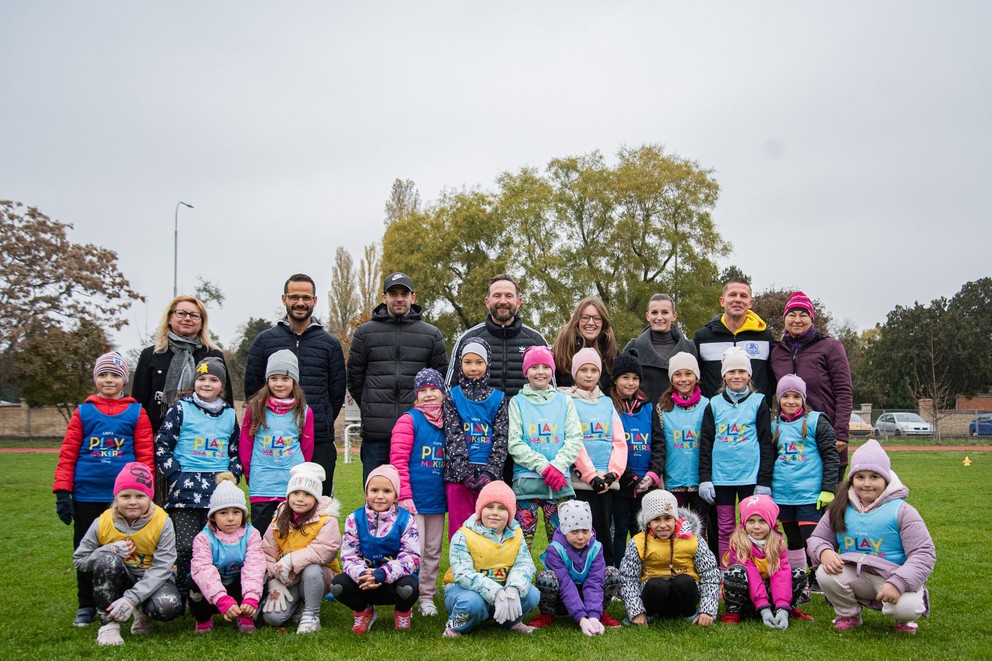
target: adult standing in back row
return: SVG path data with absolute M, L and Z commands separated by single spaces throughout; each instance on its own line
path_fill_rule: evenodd
M 333 476 L 337 455 L 334 439 L 334 422 L 344 401 L 345 387 L 345 370 L 343 352 L 339 341 L 327 332 L 318 321 L 311 317 L 317 302 L 315 282 L 306 274 L 294 274 L 285 282 L 282 300 L 288 314 L 274 326 L 260 333 L 250 347 L 245 373 L 245 395 L 248 400 L 264 385 L 268 357 L 280 349 L 288 349 L 296 354 L 299 370 L 299 382 L 314 417 L 314 447 L 312 461 L 324 467 L 326 479 L 323 483 L 323 495 L 331 495 L 333 488 Z
M 414 404 L 413 379 L 422 368 L 430 367 L 444 374 L 448 364 L 444 341 L 439 329 L 421 320 L 422 308 L 416 305 L 412 279 L 404 273 L 393 273 L 386 277 L 383 284 L 382 303 L 373 310 L 371 320 L 357 327 L 352 338 L 347 367 L 348 390 L 360 408 L 362 444 L 363 483 L 372 470 L 389 462 L 391 433 L 396 420 Z
M 488 292 L 484 302 L 488 312 L 484 322 L 471 327 L 460 336 L 451 352 L 452 359 L 445 380 L 450 388 L 459 382 L 459 367 L 457 359 L 464 344 L 475 337 L 485 339 L 491 349 L 489 367 L 489 385 L 504 392 L 507 401 L 519 392 L 526 382 L 523 367 L 523 352 L 531 346 L 547 346 L 547 341 L 539 332 L 523 323 L 519 310 L 522 300 L 517 284 L 509 275 L 502 273 L 495 276 L 489 281 Z M 512 484 L 513 460 L 508 456 L 504 468 L 503 479 L 508 484 Z
M 643 375 L 640 386 L 648 401 L 656 405 L 661 395 L 671 384 L 668 374 L 670 358 L 677 353 L 684 352 L 696 357 L 696 348 L 694 343 L 683 335 L 674 322 L 678 318 L 672 297 L 666 294 L 658 293 L 651 296 L 648 303 L 648 309 L 645 316 L 649 325 L 639 335 L 628 342 L 623 352 L 627 352 L 636 348 Z
M 770 403 L 775 391 L 775 380 L 769 367 L 770 350 L 775 341 L 766 324 L 751 308 L 753 302 L 750 284 L 742 278 L 735 277 L 728 280 L 724 285 L 720 302 L 724 313 L 715 317 L 697 331 L 694 338 L 701 371 L 700 388 L 704 397 L 712 398 L 723 384 L 721 369 L 724 353 L 730 347 L 740 347 L 747 353 L 752 369 L 751 379 L 757 392 L 764 394 Z

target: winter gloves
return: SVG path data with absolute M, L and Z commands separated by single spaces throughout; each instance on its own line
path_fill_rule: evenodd
M 60 490 L 56 492 L 56 512 L 59 519 L 66 525 L 71 525 L 73 518 L 73 502 L 70 492 L 66 490 Z
M 398 506 L 406 510 L 413 515 L 417 515 L 418 513 L 414 503 L 413 499 L 408 498 L 399 500 Z
M 583 634 L 590 636 L 600 635 L 605 632 L 605 628 L 599 619 L 591 618 L 582 618 L 579 623 L 580 628 Z
M 828 491 L 821 491 L 817 500 L 816 505 L 817 509 L 823 509 L 830 505 L 835 498 L 835 494 Z
M 287 554 L 282 557 L 275 565 L 275 577 L 283 583 L 288 584 L 290 580 L 290 575 L 292 571 L 292 561 L 291 556 Z
M 122 597 L 111 603 L 107 611 L 107 619 L 118 622 L 125 622 L 131 617 L 135 610 L 136 606 L 132 601 L 125 597 Z
M 494 620 L 498 623 L 502 624 L 508 622 L 512 622 L 519 619 L 523 616 L 522 605 L 519 598 L 519 594 L 517 589 L 513 587 L 508 587 L 497 592 L 496 599 L 494 603 Z
M 709 504 L 714 504 L 716 495 L 715 492 L 715 487 L 711 481 L 707 481 L 700 484 L 698 492 L 700 497 Z
M 267 584 L 268 590 L 268 596 L 263 611 L 265 613 L 276 611 L 283 611 L 287 609 L 288 603 L 294 601 L 286 585 L 277 579 L 274 578 L 269 580 Z
M 771 488 L 767 486 L 756 485 L 754 489 L 754 495 L 758 495 L 771 496 Z
M 549 464 L 540 474 L 544 478 L 545 484 L 553 490 L 557 491 L 565 488 L 569 483 L 562 472 L 557 469 L 553 465 Z
M 469 475 L 463 482 L 464 486 L 473 491 L 479 491 L 488 484 L 493 481 L 493 477 L 484 471 L 479 471 L 478 475 Z
M 773 613 L 771 608 L 763 608 L 760 612 L 763 624 L 767 627 L 773 629 L 784 630 L 788 629 L 789 623 L 789 611 L 785 608 L 779 608 Z

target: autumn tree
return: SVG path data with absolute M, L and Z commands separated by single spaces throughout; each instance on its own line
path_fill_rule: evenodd
M 228 376 L 233 386 L 235 399 L 243 400 L 255 393 L 244 393 L 244 377 L 248 354 L 252 343 L 257 335 L 272 326 L 272 321 L 261 318 L 251 317 L 238 328 L 236 338 L 232 344 L 234 351 L 225 351 L 225 360 L 228 371 Z
M 385 205 L 385 223 L 387 227 L 397 221 L 404 219 L 407 215 L 417 212 L 420 208 L 420 197 L 413 180 L 403 180 L 396 178 L 393 183 L 389 197 Z
M 364 246 L 362 257 L 359 264 L 357 280 L 359 300 L 359 313 L 358 324 L 363 323 L 371 319 L 372 312 L 381 300 L 381 279 L 382 275 L 381 260 L 381 248 L 377 241 Z
M 73 330 L 66 330 L 56 325 L 49 325 L 42 322 L 31 322 L 28 332 L 18 344 L 13 361 L 13 377 L 29 406 L 55 405 L 67 422 L 74 407 L 85 400 L 94 390 L 92 372 L 95 358 L 112 348 L 101 325 L 83 318 Z
M 126 311 L 134 301 L 144 301 L 143 297 L 132 289 L 118 267 L 116 252 L 90 244 L 73 243 L 68 236 L 71 225 L 50 218 L 34 207 L 23 208 L 21 203 L 0 200 L 0 353 L 14 350 L 24 337 L 26 329 L 35 321 L 72 332 L 82 320 L 98 321 L 101 326 L 119 329 L 127 323 Z
M 361 309 L 357 281 L 357 275 L 352 256 L 345 248 L 339 246 L 336 250 L 332 272 L 331 286 L 328 292 L 329 324 L 329 332 L 339 340 L 346 355 L 350 346 L 352 332 L 357 325 Z

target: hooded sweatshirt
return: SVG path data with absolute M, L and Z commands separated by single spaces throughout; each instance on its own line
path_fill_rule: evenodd
M 758 392 L 764 393 L 769 399 L 775 394 L 775 380 L 769 368 L 769 357 L 774 338 L 766 324 L 757 314 L 748 310 L 743 326 L 734 334 L 725 324 L 725 315 L 716 316 L 695 334 L 694 340 L 697 350 L 701 372 L 700 387 L 704 396 L 712 398 L 723 384 L 721 369 L 723 355 L 726 349 L 732 346 L 738 346 L 745 350 L 750 358 L 752 369 L 752 379 Z

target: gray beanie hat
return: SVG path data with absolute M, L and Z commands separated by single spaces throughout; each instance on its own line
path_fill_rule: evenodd
M 266 366 L 265 377 L 266 381 L 271 375 L 286 375 L 290 377 L 299 384 L 300 379 L 299 372 L 299 364 L 297 356 L 290 349 L 283 349 L 273 353 L 269 357 Z
M 661 489 L 648 492 L 642 499 L 641 511 L 638 515 L 638 522 L 641 529 L 646 530 L 648 522 L 662 516 L 670 516 L 677 519 L 678 504 L 675 496 L 671 493 Z
M 236 508 L 241 509 L 246 516 L 248 512 L 244 492 L 233 482 L 228 479 L 224 479 L 218 484 L 210 498 L 209 504 L 208 517 L 212 516 L 217 511 L 227 508 Z
M 221 382 L 223 386 L 227 381 L 227 373 L 225 365 L 221 358 L 213 356 L 209 356 L 200 361 L 197 365 L 194 372 L 196 378 L 205 375 L 211 375 L 217 377 Z
M 576 530 L 593 530 L 591 509 L 589 503 L 578 500 L 570 500 L 561 504 L 558 509 L 559 523 L 559 528 L 563 534 L 567 534 Z
M 700 370 L 697 359 L 693 354 L 686 352 L 678 352 L 669 359 L 668 373 L 670 381 L 673 378 L 675 373 L 681 369 L 688 369 L 696 375 L 697 380 L 701 378 L 700 374 Z

